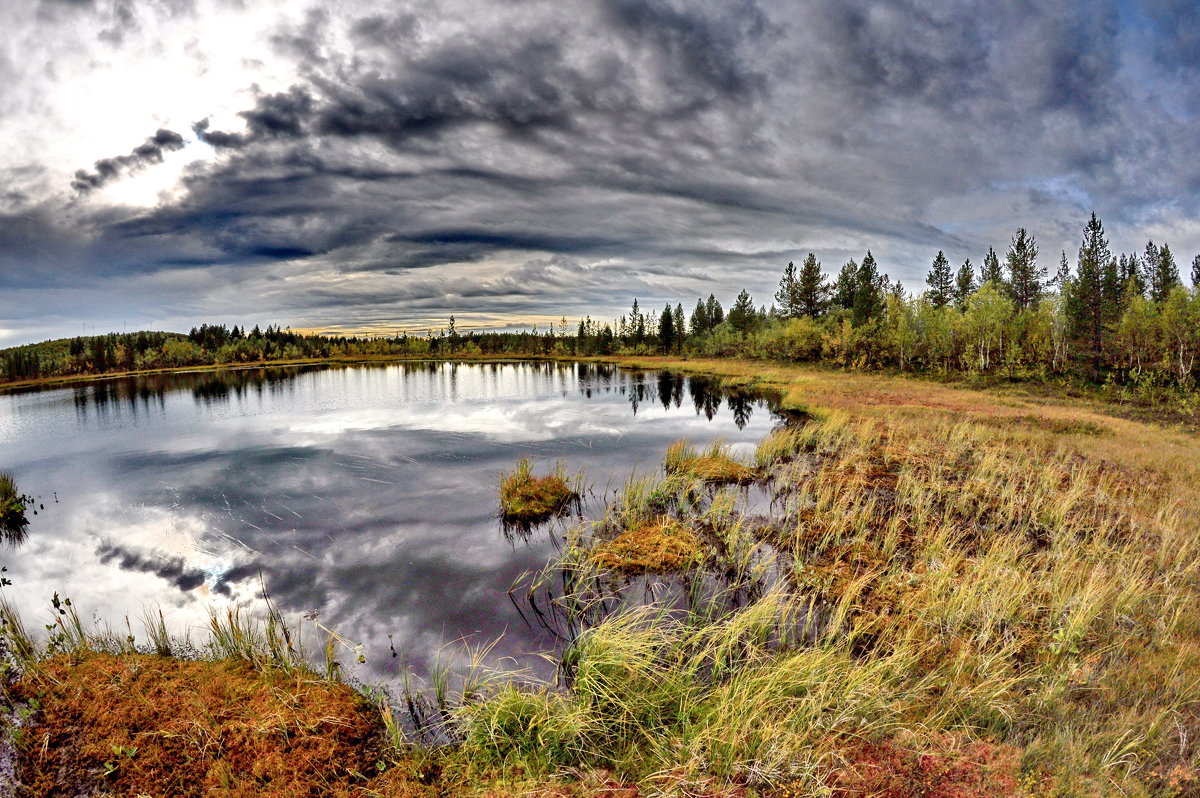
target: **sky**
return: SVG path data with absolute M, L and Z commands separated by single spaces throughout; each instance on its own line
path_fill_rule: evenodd
M 1034 235 L 1051 273 L 1065 249 L 1073 262 L 1089 213 L 1100 215 L 1115 251 L 1141 251 L 1148 239 L 1170 245 L 1185 274 L 1200 244 L 1200 3 L 1175 0 L 1112 2 L 785 0 L 440 0 L 435 3 L 400 0 L 10 0 L 0 10 L 0 347 L 69 335 L 143 329 L 185 330 L 204 322 L 391 334 L 443 326 L 453 314 L 460 329 L 539 325 L 560 317 L 614 318 L 636 298 L 651 309 L 715 293 L 726 305 L 742 287 L 768 305 L 786 264 L 814 251 L 829 274 L 871 249 L 883 271 L 918 291 L 936 251 L 978 264 L 990 245 L 1002 253 L 1018 226 Z

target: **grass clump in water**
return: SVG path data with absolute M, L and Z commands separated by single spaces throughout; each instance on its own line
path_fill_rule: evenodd
M 596 564 L 629 573 L 655 572 L 660 573 L 680 570 L 702 559 L 704 550 L 700 539 L 678 520 L 662 517 L 621 532 L 617 537 L 594 548 L 590 557 Z
M 690 476 L 712 485 L 727 485 L 731 484 L 744 485 L 754 482 L 759 476 L 758 471 L 731 456 L 726 445 L 718 441 L 706 450 L 698 451 L 687 442 L 679 439 L 668 448 L 664 461 L 664 469 L 668 475 L 683 475 Z
M 18 490 L 13 476 L 6 472 L 0 472 L 0 537 L 9 542 L 18 543 L 24 539 L 28 526 L 26 511 L 32 501 L 31 497 L 21 494 Z
M 562 463 L 557 464 L 553 473 L 541 476 L 533 475 L 533 461 L 526 457 L 519 460 L 514 470 L 501 476 L 499 494 L 499 513 L 502 522 L 507 525 L 528 528 L 578 510 L 581 503 L 580 493 L 567 481 Z

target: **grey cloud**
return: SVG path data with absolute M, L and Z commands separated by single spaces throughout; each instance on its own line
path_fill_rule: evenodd
M 173 131 L 161 128 L 144 142 L 133 149 L 131 154 L 102 159 L 95 162 L 92 172 L 81 169 L 76 171 L 70 186 L 81 194 L 86 194 L 130 171 L 134 171 L 163 161 L 164 154 L 182 149 L 185 145 L 184 137 Z
M 214 592 L 227 596 L 231 594 L 229 584 L 252 578 L 258 574 L 260 566 L 251 564 L 238 566 L 217 574 L 213 574 L 188 566 L 183 558 L 135 551 L 116 543 L 105 541 L 99 544 L 96 553 L 101 564 L 115 564 L 124 570 L 150 574 L 171 583 L 181 591 L 194 590 L 212 579 Z
M 288 59 L 295 68 L 284 91 L 255 90 L 236 127 L 197 122 L 194 135 L 217 150 L 216 158 L 185 171 L 178 199 L 155 208 L 124 209 L 79 203 L 64 216 L 20 190 L 0 205 L 0 233 L 53 261 L 55 229 L 70 230 L 62 274 L 82 274 L 115 286 L 123 278 L 202 287 L 204 274 L 220 274 L 189 308 L 258 307 L 244 298 L 259 289 L 292 324 L 403 315 L 417 307 L 425 318 L 469 305 L 482 312 L 604 313 L 638 294 L 649 305 L 701 293 L 770 295 L 782 265 L 813 248 L 830 268 L 871 248 L 891 275 L 920 286 L 933 251 L 978 262 L 988 245 L 1002 247 L 1017 225 L 1027 225 L 1048 250 L 1077 247 L 1078 227 L 1093 208 L 1104 218 L 1118 248 L 1136 245 L 1146 220 L 1183 228 L 1200 208 L 1200 140 L 1182 133 L 1194 125 L 1197 108 L 1188 104 L 1193 4 L 1146 0 L 1136 7 L 1148 27 L 1131 37 L 1127 12 L 1111 0 L 1088 0 L 1071 6 L 910 0 L 809 0 L 791 4 L 609 0 L 574 6 L 540 0 L 511 4 L 447 0 L 435 9 L 406 1 L 359 8 L 355 19 L 318 0 L 269 36 L 270 51 L 250 55 Z M 76 179 L 88 188 L 136 166 L 109 158 Z M 54 285 L 53 266 L 39 266 L 18 279 Z M 1186 253 L 1200 242 L 1170 240 Z M 0 254 L 14 265 L 27 255 Z

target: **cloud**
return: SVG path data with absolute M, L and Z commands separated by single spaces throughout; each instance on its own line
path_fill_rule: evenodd
M 617 314 L 638 294 L 647 306 L 748 289 L 761 300 L 771 296 L 783 265 L 812 250 L 831 268 L 871 248 L 890 275 L 920 286 L 933 251 L 978 262 L 989 245 L 1002 247 L 1017 226 L 1028 226 L 1047 252 L 1076 248 L 1082 223 L 1094 208 L 1104 219 L 1118 250 L 1140 245 L 1147 224 L 1184 254 L 1200 247 L 1190 220 L 1200 209 L 1200 140 L 1182 134 L 1200 114 L 1187 42 L 1191 5 L 1157 0 L 1124 5 L 1098 0 L 1063 6 L 969 0 L 944 5 L 912 0 L 804 0 L 798 3 L 608 0 L 577 6 L 538 0 L 512 5 L 478 0 L 446 0 L 434 9 L 411 2 L 363 2 L 346 14 L 325 0 L 289 5 L 199 0 L 185 9 L 138 5 L 138 25 L 125 28 L 122 53 L 137 53 L 149 36 L 195 27 L 197 57 L 174 69 L 220 70 L 223 53 L 202 47 L 204 24 L 237 7 L 264 32 L 236 55 L 248 73 L 227 107 L 198 103 L 183 120 L 148 109 L 147 122 L 169 131 L 192 123 L 198 158 L 132 177 L 175 146 L 166 142 L 82 169 L 73 182 L 90 201 L 57 208 L 36 177 L 22 178 L 0 203 L 0 234 L 18 245 L 0 256 L 0 283 L 134 294 L 128 315 L 188 326 L 215 312 L 237 321 L 266 310 L 297 327 L 473 313 L 481 316 Z M 57 11 L 52 22 L 74 43 L 109 25 L 118 3 L 98 3 L 93 10 Z M 179 184 L 139 207 L 119 204 L 121 189 L 179 168 Z M 21 306 L 0 325 L 8 329 L 69 313 L 60 295 Z M 0 47 L 0 67 L 27 71 Z M 104 193 L 92 190 L 124 175 L 132 176 Z M 45 77 L 49 94 L 63 87 Z
M 160 128 L 129 154 L 95 161 L 93 172 L 81 169 L 76 171 L 70 186 L 80 194 L 86 194 L 127 173 L 142 169 L 150 165 L 162 163 L 165 153 L 181 150 L 186 144 L 182 135 L 170 130 Z

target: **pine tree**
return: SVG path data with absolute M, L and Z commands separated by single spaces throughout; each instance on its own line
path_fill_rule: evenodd
M 673 311 L 673 322 L 677 345 L 677 347 L 681 349 L 686 337 L 685 318 L 684 310 L 681 303 L 677 303 Z
M 960 310 L 964 310 L 969 296 L 976 291 L 978 287 L 975 282 L 974 270 L 971 262 L 968 258 L 960 267 L 956 276 L 954 288 L 954 300 L 956 307 Z
M 813 318 L 818 318 L 826 312 L 830 303 L 831 287 L 826 281 L 820 262 L 816 259 L 815 254 L 810 252 L 806 257 L 799 274 L 799 294 L 803 314 Z
M 1191 281 L 1194 289 L 1200 290 L 1200 254 L 1197 254 L 1193 259 L 1191 271 Z
M 775 299 L 779 303 L 780 313 L 787 318 L 795 318 L 803 314 L 801 305 L 799 281 L 797 277 L 796 270 L 793 262 L 788 262 L 780 281 L 778 290 L 775 295 Z
M 833 299 L 833 305 L 848 310 L 853 310 L 857 289 L 858 265 L 853 259 L 844 264 L 832 287 Z
M 1036 262 L 1038 251 L 1034 237 L 1028 234 L 1025 228 L 1018 228 L 1007 251 L 1005 265 L 1009 276 L 1008 283 L 1009 293 L 1018 312 L 1035 306 L 1040 298 L 1044 287 L 1046 272 L 1044 267 L 1039 268 Z
M 664 353 L 669 353 L 673 351 L 676 341 L 673 311 L 668 301 L 659 318 L 658 333 L 659 345 Z
M 883 288 L 883 280 L 879 275 L 877 265 L 869 249 L 859 267 L 855 282 L 855 289 L 852 321 L 856 326 L 866 323 L 879 316 L 883 308 L 884 299 Z
M 1178 269 L 1168 245 L 1164 244 L 1161 248 L 1153 248 L 1152 242 L 1147 244 L 1146 255 L 1146 269 L 1150 298 L 1159 304 L 1164 303 L 1174 287 L 1180 284 L 1180 278 Z
M 1070 293 L 1068 306 L 1074 332 L 1092 363 L 1093 376 L 1098 376 L 1104 355 L 1105 331 L 1116 315 L 1114 304 L 1105 289 L 1105 274 L 1113 260 L 1101 223 L 1094 212 L 1085 228 L 1083 240 L 1079 252 L 1077 276 Z
M 639 308 L 638 298 L 634 298 L 629 318 L 629 334 L 633 344 L 636 346 L 644 342 L 646 333 L 645 319 Z
M 708 331 L 709 327 L 707 319 L 706 307 L 703 299 L 698 299 L 690 318 L 690 334 L 693 336 L 699 336 Z
M 1004 280 L 997 255 L 993 248 L 989 247 L 988 253 L 984 256 L 981 272 L 981 284 L 992 282 L 998 287 L 1004 286 Z
M 725 317 L 725 312 L 718 300 L 717 301 L 711 292 L 706 303 L 706 318 L 709 331 L 724 321 Z
M 1065 251 L 1063 249 L 1061 256 L 1059 267 L 1055 277 L 1050 281 L 1050 285 L 1054 287 L 1060 295 L 1065 296 L 1067 289 L 1071 282 L 1070 269 Z
M 757 314 L 751 297 L 747 291 L 743 289 L 740 293 L 731 307 L 728 316 L 729 325 L 739 334 L 744 335 L 754 326 L 757 320 Z
M 1124 294 L 1129 297 L 1136 295 L 1144 296 L 1146 287 L 1143 273 L 1138 257 L 1134 254 L 1121 254 L 1118 263 L 1118 271 Z
M 932 268 L 927 277 L 927 283 L 928 287 L 927 296 L 932 305 L 937 308 L 943 308 L 951 302 L 954 296 L 954 281 L 949 262 L 943 251 L 939 250 L 933 261 Z
M 1149 298 L 1155 299 L 1155 286 L 1154 281 L 1158 263 L 1158 248 L 1151 239 L 1147 243 L 1142 256 L 1140 270 L 1146 285 Z

